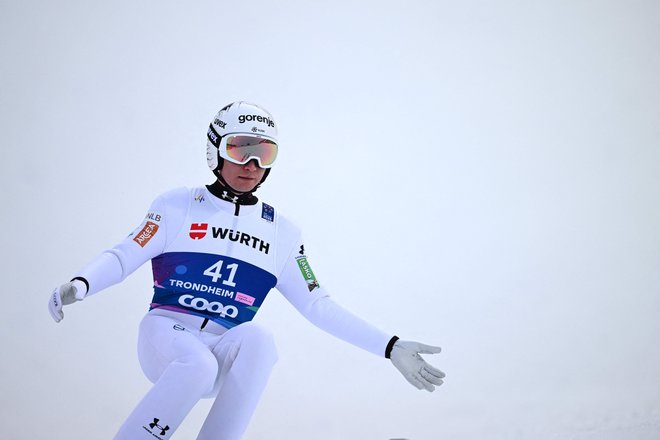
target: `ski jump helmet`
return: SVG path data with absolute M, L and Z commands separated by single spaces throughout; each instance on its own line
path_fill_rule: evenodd
M 218 112 L 209 127 L 207 134 L 207 163 L 212 172 L 218 177 L 225 160 L 237 163 L 245 163 L 253 159 L 257 159 L 260 167 L 267 169 L 262 182 L 266 178 L 275 159 L 277 152 L 277 127 L 271 114 L 266 110 L 258 105 L 242 101 L 238 101 L 227 105 Z M 232 154 L 227 142 L 230 138 L 244 141 L 243 145 L 248 152 L 239 159 Z M 268 147 L 266 152 L 259 148 L 259 144 L 264 144 Z

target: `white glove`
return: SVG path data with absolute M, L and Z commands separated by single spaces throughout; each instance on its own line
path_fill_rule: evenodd
M 390 360 L 406 379 L 410 383 L 418 389 L 425 389 L 430 392 L 434 391 L 434 385 L 441 385 L 445 376 L 443 372 L 435 368 L 429 364 L 421 357 L 419 353 L 433 354 L 441 352 L 441 348 L 427 345 L 416 342 L 397 340 L 392 348 L 390 355 Z
M 64 284 L 54 290 L 49 300 L 49 311 L 55 322 L 60 322 L 64 317 L 62 309 L 64 305 L 74 304 L 74 302 L 83 300 L 87 292 L 87 287 L 83 281 L 77 279 L 75 280 Z

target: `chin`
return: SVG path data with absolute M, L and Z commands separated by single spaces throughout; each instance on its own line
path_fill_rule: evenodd
M 256 187 L 256 183 L 252 184 L 253 183 L 248 184 L 245 183 L 237 185 L 233 188 L 237 191 L 242 192 L 247 192 L 251 191 Z

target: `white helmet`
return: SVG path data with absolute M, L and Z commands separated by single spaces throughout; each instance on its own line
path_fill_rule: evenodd
M 210 169 L 214 172 L 222 168 L 224 158 L 236 163 L 243 163 L 256 158 L 262 168 L 270 168 L 275 159 L 277 152 L 277 128 L 272 116 L 268 111 L 258 105 L 242 101 L 238 101 L 227 105 L 219 111 L 210 125 L 207 134 L 207 163 Z M 269 157 L 265 158 L 260 151 L 252 150 L 248 156 L 244 156 L 241 161 L 235 157 L 228 156 L 226 145 L 228 135 L 240 135 L 244 139 L 257 139 L 259 144 L 269 146 L 266 153 Z

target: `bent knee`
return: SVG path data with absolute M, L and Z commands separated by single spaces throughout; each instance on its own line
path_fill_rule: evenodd
M 175 359 L 168 367 L 166 371 L 176 376 L 180 383 L 185 383 L 190 387 L 197 389 L 201 392 L 204 393 L 213 388 L 215 382 L 218 374 L 218 362 L 211 352 L 206 353 L 198 353 L 194 355 L 188 355 Z
M 267 329 L 253 322 L 246 322 L 235 328 L 241 332 L 241 347 L 240 351 L 244 351 L 244 350 L 256 353 L 266 361 L 268 361 L 274 364 L 278 358 L 275 340 L 272 333 Z

